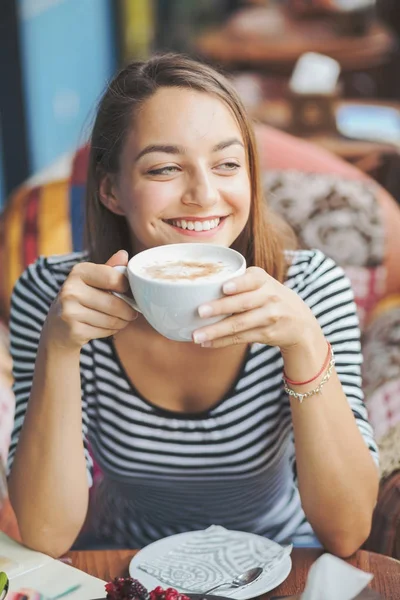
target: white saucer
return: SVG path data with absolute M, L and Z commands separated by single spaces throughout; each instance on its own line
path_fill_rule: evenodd
M 150 544 L 138 552 L 131 561 L 129 567 L 130 576 L 137 579 L 150 591 L 160 585 L 164 588 L 173 587 L 189 596 L 196 591 L 188 591 L 183 587 L 172 583 L 165 583 L 153 575 L 139 568 L 140 564 L 146 563 L 149 565 L 158 559 L 162 559 L 169 552 L 189 542 L 194 541 L 200 532 L 187 532 L 167 537 Z M 214 593 L 238 600 L 247 600 L 263 594 L 275 588 L 285 580 L 291 571 L 292 563 L 290 555 L 286 555 L 275 567 L 265 573 L 261 577 L 252 583 L 238 589 L 222 588 Z M 259 566 L 257 560 L 251 561 L 252 548 L 261 547 L 268 553 L 274 554 L 281 549 L 280 545 L 266 538 L 253 534 L 242 532 L 223 530 L 228 534 L 232 534 L 235 538 L 235 544 L 231 547 L 237 547 L 237 541 L 240 540 L 241 551 L 245 550 L 246 559 L 250 559 L 251 566 Z M 180 568 L 181 573 L 185 573 L 185 557 L 190 562 L 191 557 L 198 562 L 198 552 L 185 552 Z M 202 592 L 212 587 L 216 582 L 210 579 L 200 586 L 196 592 Z M 219 549 L 213 546 L 212 553 Z M 230 562 L 231 557 L 227 557 Z

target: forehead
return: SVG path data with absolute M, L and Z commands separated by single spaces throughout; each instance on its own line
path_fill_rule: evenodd
M 236 137 L 243 141 L 240 129 L 231 111 L 223 101 L 212 95 L 188 89 L 187 88 L 161 88 L 141 106 L 133 122 L 132 131 L 128 139 L 128 145 L 138 150 L 149 143 L 163 142 L 174 143 L 188 147 L 201 147 L 215 144 L 231 137 Z

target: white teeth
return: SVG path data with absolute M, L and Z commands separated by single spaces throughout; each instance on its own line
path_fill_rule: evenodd
M 169 222 L 174 226 L 183 229 L 187 229 L 193 231 L 193 230 L 198 232 L 203 231 L 208 231 L 217 227 L 220 222 L 220 218 L 213 219 L 204 221 L 187 221 L 183 219 L 181 220 L 174 220 Z

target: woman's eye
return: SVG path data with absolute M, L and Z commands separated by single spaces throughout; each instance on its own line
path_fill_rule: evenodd
M 166 166 L 157 169 L 153 169 L 148 171 L 148 174 L 153 175 L 169 175 L 179 170 L 178 167 L 174 166 Z
M 219 165 L 218 166 L 217 168 L 226 171 L 232 171 L 236 170 L 240 168 L 240 166 L 238 163 L 229 161 L 230 162 L 226 162 Z

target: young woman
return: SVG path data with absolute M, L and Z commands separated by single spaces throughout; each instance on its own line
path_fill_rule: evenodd
M 318 251 L 290 251 L 289 236 L 268 211 L 262 197 L 255 143 L 250 122 L 234 90 L 225 78 L 211 68 L 178 55 L 165 55 L 127 66 L 113 79 L 100 103 L 92 135 L 87 195 L 88 253 L 39 259 L 22 274 L 13 294 L 11 325 L 17 407 L 10 456 L 10 495 L 25 544 L 55 556 L 71 548 L 87 517 L 94 462 L 103 474 L 91 491 L 90 522 L 99 538 L 111 544 L 139 547 L 164 536 L 217 524 L 266 536 L 280 542 L 308 543 L 316 538 L 330 551 L 342 556 L 352 554 L 368 536 L 378 488 L 377 453 L 361 395 L 359 329 L 352 292 L 342 270 Z M 248 267 L 246 273 L 224 288 L 224 298 L 199 308 L 199 315 L 231 315 L 217 324 L 196 330 L 192 343 L 173 342 L 157 334 L 144 319 L 109 291 L 126 292 L 128 282 L 111 266 L 126 264 L 129 256 L 149 247 L 193 241 L 231 246 L 246 256 Z

